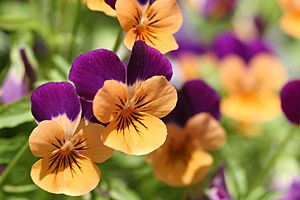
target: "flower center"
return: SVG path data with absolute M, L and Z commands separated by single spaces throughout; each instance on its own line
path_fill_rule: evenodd
M 54 142 L 52 144 L 56 149 L 54 150 L 48 160 L 49 164 L 48 170 L 52 173 L 58 173 L 58 171 L 64 170 L 68 168 L 71 170 L 72 176 L 75 172 L 76 167 L 77 168 L 81 170 L 80 163 L 79 164 L 80 159 L 84 158 L 79 154 L 81 150 L 86 150 L 86 146 L 85 142 L 86 140 L 82 138 L 77 141 L 78 140 L 70 140 L 60 139 L 56 137 Z

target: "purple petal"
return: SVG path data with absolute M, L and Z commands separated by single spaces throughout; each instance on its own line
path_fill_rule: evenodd
M 115 9 L 116 0 L 104 0 L 111 8 Z
M 93 103 L 92 101 L 88 101 L 83 99 L 80 99 L 81 104 L 82 108 L 82 114 L 84 118 L 88 121 L 98 123 L 98 121 L 95 117 L 93 113 Z
M 168 80 L 170 80 L 172 76 L 172 67 L 170 63 L 166 57 L 157 50 L 145 44 L 145 42 L 141 41 L 136 41 L 133 47 L 132 52 L 127 68 L 127 83 L 131 85 L 132 84 L 133 84 L 138 80 L 145 80 L 153 76 L 157 75 L 161 75 L 165 76 Z
M 87 100 L 93 100 L 93 99 L 99 88 L 101 88 L 106 80 L 112 79 L 117 80 L 121 82 L 125 82 L 125 67 L 121 60 L 120 60 L 116 54 L 111 51 L 103 49 L 97 49 L 99 50 L 94 50 L 80 55 L 73 61 L 72 66 L 70 71 L 69 80 L 73 82 L 75 85 L 76 90 L 79 96 Z
M 216 37 L 212 47 L 216 55 L 221 59 L 228 55 L 230 55 L 234 54 L 239 56 L 242 58 L 246 59 L 247 55 L 247 53 L 245 49 L 246 48 L 242 41 L 239 40 L 233 33 L 227 32 L 226 33 L 222 33 Z
M 8 104 L 21 99 L 21 98 L 25 96 L 29 93 L 28 89 L 23 80 L 23 76 L 21 76 L 12 68 L 11 68 L 5 78 L 2 85 L 1 90 L 2 95 L 1 96 L 1 100 L 4 104 Z
M 217 92 L 203 81 L 201 80 L 193 80 L 185 83 L 182 89 L 178 95 L 178 102 L 176 107 L 171 115 L 175 115 L 175 121 L 183 126 L 188 119 L 194 115 L 198 113 L 205 112 L 209 113 L 217 119 L 220 119 L 221 116 L 220 111 L 220 97 Z
M 279 200 L 299 200 L 300 198 L 300 181 L 294 180 L 296 181 L 293 181 L 289 189 L 288 190 L 286 195 Z
M 70 83 L 66 82 L 51 82 L 43 85 L 39 87 L 32 93 L 31 98 L 32 113 L 35 118 L 38 122 L 45 120 L 50 120 L 61 115 L 66 114 L 69 120 L 73 121 L 78 118 L 81 113 L 81 107 L 79 99 L 76 93 L 74 87 Z
M 281 107 L 285 115 L 291 123 L 298 124 L 299 126 L 300 122 L 300 80 L 295 80 L 288 82 L 282 89 L 280 93 L 281 101 Z
M 35 72 L 31 64 L 28 59 L 27 55 L 24 48 L 20 48 L 19 53 L 20 51 L 20 55 L 24 65 L 25 71 L 25 75 L 27 79 L 28 77 L 28 82 L 29 88 L 33 89 L 33 83 L 37 80 Z
M 265 42 L 265 41 L 260 38 L 257 38 L 247 44 L 247 54 L 245 60 L 248 61 L 254 56 L 257 54 L 265 52 L 267 53 L 271 53 L 271 51 L 270 49 Z

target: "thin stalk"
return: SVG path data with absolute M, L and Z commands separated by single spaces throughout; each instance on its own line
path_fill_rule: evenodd
M 246 197 L 250 195 L 257 187 L 263 184 L 265 179 L 268 175 L 271 170 L 274 166 L 284 150 L 285 150 L 289 143 L 291 141 L 298 131 L 298 126 L 297 128 L 293 128 L 283 139 L 279 145 L 276 151 L 259 174 L 258 175 L 254 181 L 250 186 L 247 194 Z
M 117 36 L 113 49 L 113 53 L 114 51 L 116 53 L 118 50 L 122 42 L 123 36 L 123 31 L 121 27 L 120 29 Z
M 10 174 L 18 162 L 22 157 L 28 148 L 28 141 L 27 141 L 18 152 L 14 157 L 7 167 L 6 167 L 4 171 L 0 177 L 0 188 L 4 184 L 7 178 Z
M 78 32 L 80 24 L 80 23 L 82 20 L 82 5 L 81 0 L 77 0 L 76 10 L 74 23 L 73 24 L 71 35 L 71 43 L 70 43 L 68 59 L 70 61 L 72 61 L 72 57 L 73 53 L 75 47 L 76 39 Z

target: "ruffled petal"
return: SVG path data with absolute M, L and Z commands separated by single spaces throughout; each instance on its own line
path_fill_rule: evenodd
M 145 112 L 149 114 L 153 115 L 159 118 L 166 116 L 168 114 L 175 108 L 177 100 L 177 92 L 175 88 L 167 81 L 165 77 L 161 76 L 155 76 L 143 82 L 138 85 L 135 93 L 132 99 L 134 103 L 135 102 L 139 102 L 135 104 L 135 109 L 140 112 Z
M 72 168 L 70 168 L 68 164 L 66 168 L 61 165 L 56 171 L 55 165 L 51 165 L 50 157 L 46 157 L 41 159 L 35 163 L 32 167 L 31 172 L 31 177 L 34 183 L 41 188 L 46 191 L 51 193 L 60 194 L 64 194 L 72 196 L 79 196 L 87 193 L 94 189 L 97 185 L 100 179 L 100 172 L 97 166 L 89 159 L 81 155 L 80 158 L 76 158 L 78 166 L 74 163 L 71 164 Z
M 81 107 L 79 99 L 76 93 L 74 87 L 70 83 L 66 82 L 50 82 L 52 83 L 47 83 L 39 87 L 32 93 L 31 98 L 31 110 L 33 115 L 38 122 L 45 120 L 55 120 L 64 130 L 68 135 L 72 135 L 76 129 L 79 123 L 81 116 Z
M 101 139 L 101 134 L 105 127 L 99 124 L 92 123 L 84 124 L 86 123 L 82 120 L 77 130 L 77 134 L 72 138 L 72 143 L 77 145 L 78 143 L 77 148 L 81 155 L 85 156 L 89 158 L 93 161 L 98 163 L 102 163 L 110 157 L 114 151 L 114 150 L 104 145 Z
M 108 3 L 104 0 L 86 0 L 87 6 L 90 10 L 98 11 L 102 11 L 103 12 L 107 15 L 112 16 L 116 16 L 116 12 L 112 6 L 110 4 L 111 2 Z
M 38 124 L 38 125 L 32 132 L 29 138 L 29 146 L 31 151 L 35 156 L 40 157 L 49 156 L 54 150 L 59 149 L 56 147 L 61 146 L 59 141 L 64 141 L 67 139 L 65 134 L 61 126 L 57 123 L 55 121 L 45 120 Z
M 117 80 L 121 82 L 125 82 L 125 67 L 121 60 L 120 60 L 116 54 L 111 51 L 102 49 L 98 49 L 82 54 L 76 58 L 72 64 L 71 71 L 70 70 L 69 80 L 73 82 L 75 85 L 76 90 L 80 97 L 82 97 L 87 100 L 93 100 L 93 99 L 99 88 L 101 88 L 106 80 Z
M 123 108 L 127 102 L 128 100 L 128 93 L 127 86 L 124 85 L 117 81 L 113 80 L 107 80 L 109 81 L 105 81 L 104 86 L 100 89 L 99 90 L 96 95 L 93 102 L 93 111 L 95 116 L 99 121 L 103 123 L 107 123 L 113 120 L 113 119 L 116 115 L 117 110 Z
M 170 63 L 167 58 L 158 51 L 155 49 L 145 44 L 145 42 L 141 41 L 136 41 L 133 47 L 132 52 L 127 69 L 127 83 L 131 85 L 135 83 L 136 81 L 141 80 L 145 80 L 152 77 L 152 76 L 159 75 L 165 76 L 168 80 L 170 80 L 172 76 L 172 67 Z
M 201 113 L 194 116 L 188 120 L 185 126 L 184 131 L 184 132 L 190 136 L 195 145 L 196 145 L 204 149 L 219 149 L 225 142 L 226 138 L 226 134 L 224 129 L 215 118 L 214 118 L 208 113 Z
M 118 150 L 130 155 L 144 155 L 149 153 L 160 147 L 164 143 L 166 139 L 167 134 L 167 130 L 165 124 L 159 119 L 153 116 L 146 113 L 138 113 L 135 115 L 136 119 L 132 118 L 130 124 L 125 126 L 120 129 L 119 123 L 118 119 L 114 119 L 105 129 L 103 133 L 101 134 L 104 145 L 108 146 L 116 150 Z

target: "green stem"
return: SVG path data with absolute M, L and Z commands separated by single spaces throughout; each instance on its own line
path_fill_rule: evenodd
M 288 145 L 290 141 L 291 141 L 298 131 L 298 126 L 297 128 L 293 128 L 283 139 L 280 143 L 276 151 L 267 163 L 260 173 L 258 173 L 258 175 L 254 181 L 250 186 L 248 192 L 246 196 L 247 197 L 259 186 L 263 184 L 264 180 L 265 180 L 269 173 L 276 163 L 278 159 L 281 155 L 282 153 Z
M 123 36 L 123 31 L 121 27 L 120 29 L 117 36 L 113 49 L 113 53 L 114 51 L 116 53 L 118 50 L 122 42 Z
M 6 168 L 3 173 L 0 177 L 0 187 L 2 186 L 7 178 L 18 162 L 22 157 L 28 148 L 28 141 L 27 141 L 18 152 L 14 157 L 7 167 Z
M 78 32 L 80 24 L 80 23 L 82 20 L 82 15 L 81 17 L 82 11 L 81 13 L 82 8 L 82 5 L 81 0 L 77 0 L 76 10 L 74 23 L 73 26 L 72 30 L 71 43 L 70 43 L 68 59 L 70 61 L 72 61 L 72 57 L 73 53 L 75 47 L 76 39 Z

